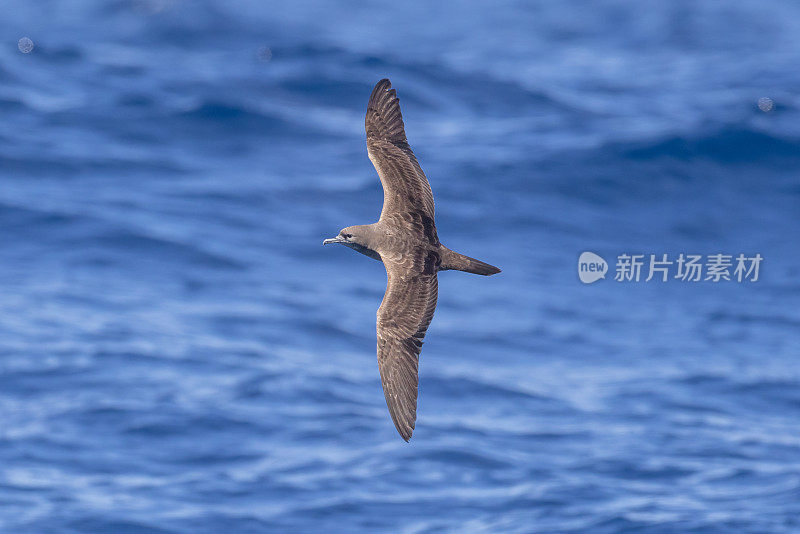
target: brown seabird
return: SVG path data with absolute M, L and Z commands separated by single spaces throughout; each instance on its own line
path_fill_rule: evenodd
M 365 122 L 368 154 L 380 178 L 384 192 L 383 208 L 377 223 L 345 227 L 336 237 L 324 240 L 323 244 L 339 243 L 384 263 L 388 279 L 386 292 L 377 313 L 377 354 L 382 384 L 389 412 L 398 431 L 405 441 L 409 440 L 415 427 L 418 383 L 418 361 L 425 334 L 431 322 L 437 302 L 437 272 L 445 270 L 458 270 L 481 275 L 491 275 L 500 272 L 499 268 L 450 250 L 439 242 L 434 221 L 434 201 L 429 183 L 407 141 L 398 99 L 387 78 L 377 83 L 369 99 Z

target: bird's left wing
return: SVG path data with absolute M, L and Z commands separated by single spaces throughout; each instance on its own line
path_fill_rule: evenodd
M 418 274 L 404 266 L 386 264 L 388 280 L 386 293 L 377 314 L 377 352 L 381 380 L 389 412 L 398 431 L 405 441 L 409 440 L 415 427 L 418 385 L 418 363 L 424 336 L 433 317 L 437 301 L 438 285 L 435 263 L 438 259 L 435 253 L 429 252 L 418 259 L 422 268 Z

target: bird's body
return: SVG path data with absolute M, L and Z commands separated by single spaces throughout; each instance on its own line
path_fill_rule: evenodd
M 325 240 L 323 244 L 340 243 L 384 263 L 387 274 L 387 289 L 377 314 L 378 361 L 382 384 L 390 414 L 399 433 L 408 442 L 415 427 L 418 379 L 418 361 L 423 339 L 434 314 L 438 293 L 437 272 L 451 269 L 486 275 L 501 272 L 498 268 L 452 251 L 441 244 L 436 231 L 433 195 L 429 184 L 406 139 L 398 98 L 389 81 L 384 78 L 375 87 L 369 100 L 365 124 L 369 157 L 379 174 L 384 191 L 384 202 L 379 221 L 374 224 L 345 227 L 337 237 Z

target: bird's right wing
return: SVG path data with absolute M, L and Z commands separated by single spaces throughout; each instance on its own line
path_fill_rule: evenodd
M 381 180 L 384 191 L 384 201 L 381 218 L 388 214 L 412 211 L 420 211 L 434 221 L 434 200 L 429 183 L 407 141 L 398 98 L 388 79 L 383 79 L 377 83 L 370 97 L 365 120 L 368 154 Z
M 404 440 L 409 441 L 415 427 L 418 384 L 418 363 L 424 336 L 431 322 L 437 302 L 438 286 L 434 257 L 419 258 L 425 263 L 421 273 L 404 278 L 400 272 L 409 272 L 407 268 L 392 268 L 391 264 L 387 266 L 388 283 L 386 293 L 377 314 L 377 353 L 381 380 L 389 412 L 398 431 Z

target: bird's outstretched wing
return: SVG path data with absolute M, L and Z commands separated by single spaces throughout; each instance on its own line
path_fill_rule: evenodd
M 389 412 L 398 431 L 405 441 L 409 440 L 415 427 L 418 385 L 418 364 L 424 336 L 433 317 L 437 301 L 438 286 L 435 262 L 439 261 L 436 253 L 429 252 L 417 255 L 413 262 L 421 265 L 421 269 L 409 270 L 408 266 L 386 264 L 388 280 L 386 293 L 377 314 L 377 353 L 381 380 Z M 412 271 L 420 274 L 409 275 Z
M 388 79 L 383 79 L 377 83 L 370 97 L 365 122 L 368 154 L 380 177 L 384 191 L 384 200 L 381 218 L 388 214 L 419 210 L 432 220 L 434 219 L 434 201 L 429 183 L 407 141 L 398 98 Z

